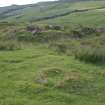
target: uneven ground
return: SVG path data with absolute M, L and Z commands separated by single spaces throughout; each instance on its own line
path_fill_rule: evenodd
M 0 105 L 85 105 L 105 105 L 105 86 L 104 82 L 105 76 L 105 70 L 104 61 L 105 55 L 103 55 L 105 50 L 100 51 L 104 45 L 104 33 L 101 35 L 95 35 L 96 33 L 92 35 L 82 36 L 75 39 L 75 35 L 71 41 L 71 37 L 66 35 L 66 32 L 61 31 L 59 36 L 58 31 L 54 30 L 46 30 L 36 36 L 38 37 L 32 37 L 32 34 L 24 30 L 26 26 L 21 26 L 5 23 L 1 23 L 0 36 Z M 81 55 L 75 58 L 75 53 L 73 49 L 77 50 L 78 52 L 82 50 Z M 86 47 L 86 48 L 90 47 L 92 49 L 85 53 L 85 49 L 81 47 L 81 45 Z M 95 46 L 100 45 L 98 49 L 95 49 L 95 54 L 92 46 L 97 47 Z M 13 31 L 17 28 L 17 32 Z M 50 40 L 47 43 L 46 40 Z M 83 60 L 81 60 L 81 57 L 83 57 Z M 76 58 L 80 58 L 80 61 L 79 59 Z
M 72 57 L 64 55 L 60 55 L 43 45 L 39 45 L 32 47 L 24 49 L 26 50 L 12 51 L 1 51 L 0 54 L 0 105 L 85 105 L 105 105 L 105 86 L 104 82 L 105 78 L 105 67 L 91 64 L 87 64 L 83 62 L 76 60 Z M 37 78 L 38 79 L 43 82 L 41 82 L 37 82 Z M 43 83 L 44 78 L 47 82 L 46 84 L 44 81 Z
M 105 9 L 104 7 L 105 1 L 93 1 L 70 3 L 71 4 L 65 3 L 58 3 L 54 2 L 54 3 L 41 4 L 37 8 L 35 5 L 17 6 L 6 7 L 0 8 L 0 21 L 10 21 L 8 22 L 0 22 L 0 105 L 105 105 L 105 30 L 104 26 L 105 26 L 104 22 L 105 20 L 104 15 Z M 75 9 L 79 10 L 84 9 L 90 9 L 92 10 L 77 13 L 73 12 L 73 13 L 66 16 L 60 16 L 66 13 L 70 10 L 76 11 Z M 34 35 L 30 30 L 30 33 L 27 29 L 28 26 L 33 27 L 39 27 L 41 31 Z M 52 25 L 64 26 L 64 30 L 60 29 L 56 30 L 57 29 L 49 29 L 47 24 Z M 53 15 L 55 16 L 59 13 L 61 14 L 54 18 L 50 17 L 51 19 L 46 20 L 42 17 Z M 33 20 L 35 19 L 40 19 L 35 16 L 34 19 L 32 16 L 33 12 L 39 15 L 42 20 L 40 21 Z M 44 5 L 45 10 L 40 11 L 41 5 Z M 21 9 L 23 9 L 23 13 L 20 14 Z M 35 9 L 37 11 L 32 11 Z M 28 10 L 30 12 L 25 12 Z

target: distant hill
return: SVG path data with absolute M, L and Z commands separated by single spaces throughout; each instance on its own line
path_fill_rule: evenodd
M 60 0 L 58 1 L 70 2 L 79 1 L 81 0 Z
M 18 22 L 35 22 L 49 24 L 53 24 L 51 23 L 57 24 L 61 24 L 68 25 L 72 23 L 75 24 L 92 24 L 96 23 L 93 21 L 97 21 L 97 24 L 104 24 L 100 21 L 105 18 L 104 17 L 103 13 L 104 15 L 105 0 L 71 0 L 58 0 L 60 1 L 46 2 L 41 2 L 36 4 L 22 5 L 13 5 L 5 7 L 0 7 L 0 21 Z M 101 19 L 100 17 L 101 15 Z
M 88 1 L 104 1 L 102 0 L 58 0 L 61 2 L 75 2 Z

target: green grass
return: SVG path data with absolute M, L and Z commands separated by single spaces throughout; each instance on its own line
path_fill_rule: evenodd
M 104 76 L 105 72 L 104 71 L 105 67 L 103 66 L 98 66 L 90 64 L 86 64 L 78 61 L 74 59 L 74 58 L 70 56 L 62 55 L 62 56 L 50 49 L 45 45 L 37 45 L 36 47 L 34 46 L 23 50 L 13 51 L 1 51 L 0 54 L 0 104 L 3 105 L 33 105 L 41 105 L 45 104 L 49 105 L 53 105 L 53 104 L 57 105 L 61 104 L 62 105 L 85 105 L 83 104 L 90 105 L 97 105 L 102 104 L 100 105 L 105 105 L 104 88 L 105 88 L 104 83 Z M 47 84 L 43 84 L 35 81 L 39 78 L 41 78 L 40 73 L 46 75 L 42 78 L 47 80 Z M 53 72 L 54 68 L 59 71 L 58 75 Z
M 31 31 L 29 34 L 26 30 L 26 24 L 21 25 L 17 24 L 12 31 L 10 26 L 6 23 L 5 28 L 1 28 L 0 41 L 4 45 L 3 41 L 10 42 L 5 46 L 7 47 L 11 44 L 16 45 L 21 44 L 21 49 L 8 50 L 2 49 L 0 51 L 0 105 L 61 105 L 85 105 L 83 104 L 90 105 L 105 105 L 105 89 L 104 80 L 105 70 L 104 61 L 100 66 L 100 63 L 87 62 L 83 62 L 86 60 L 83 60 L 75 59 L 74 53 L 77 49 L 81 50 L 81 46 L 86 45 L 91 46 L 89 47 L 100 45 L 100 48 L 105 45 L 104 40 L 104 33 L 96 34 L 98 33 L 84 33 L 80 30 L 82 29 L 77 29 L 76 31 L 83 35 L 83 34 L 87 34 L 84 36 L 78 39 L 74 38 L 76 37 L 69 34 L 71 34 L 73 30 L 68 30 L 68 28 L 63 31 L 53 30 L 45 30 L 44 25 L 40 27 L 44 30 L 42 32 L 32 39 L 31 38 L 32 36 Z M 12 41 L 14 40 L 18 41 L 13 44 Z M 8 28 L 8 32 L 3 31 Z M 79 54 L 83 55 L 83 51 Z M 101 55 L 103 53 L 99 53 L 101 57 Z M 98 61 L 102 61 L 99 58 Z M 16 32 L 13 31 L 15 28 Z M 88 54 L 86 57 L 89 58 Z M 45 41 L 40 41 L 43 39 Z M 22 37 L 22 40 L 19 39 Z M 92 48 L 91 53 L 93 50 Z M 14 48 L 16 47 L 15 45 Z M 94 56 L 95 52 L 93 55 Z
M 102 27 L 104 27 L 104 20 L 105 22 L 104 17 L 104 11 L 94 10 L 91 11 L 78 13 L 74 13 L 63 17 L 59 17 L 54 19 L 51 19 L 43 21 L 38 22 L 38 23 L 45 24 L 58 24 L 68 26 L 72 27 L 70 26 L 75 27 L 77 25 L 93 26 Z M 101 15 L 101 19 L 100 17 Z
M 0 105 L 105 105 L 105 64 L 104 66 L 105 60 L 105 32 L 97 32 L 97 30 L 101 30 L 100 27 L 104 28 L 105 24 L 104 23 L 105 19 L 104 18 L 104 9 L 96 9 L 88 11 L 70 14 L 66 16 L 60 17 L 54 19 L 50 19 L 45 21 L 35 22 L 29 23 L 30 19 L 32 19 L 34 13 L 34 18 L 47 16 L 59 14 L 66 12 L 69 10 L 89 8 L 95 8 L 103 6 L 105 1 L 89 1 L 91 2 L 67 3 L 55 3 L 47 4 L 46 8 L 41 10 L 37 7 L 25 7 L 22 12 L 23 16 L 17 19 L 16 22 L 16 17 L 12 16 L 4 19 L 5 21 L 7 20 L 10 22 L 1 22 L 0 25 Z M 40 27 L 41 31 L 34 36 L 31 31 L 29 32 L 26 27 L 31 25 L 35 26 Z M 46 29 L 47 24 L 55 24 L 59 25 L 64 26 L 64 30 Z M 13 14 L 17 11 L 15 11 L 9 14 Z M 3 8 L 2 8 L 1 10 L 7 10 Z M 18 12 L 21 10 L 17 10 Z
M 29 21 L 33 22 L 37 19 L 46 17 L 59 15 L 65 13 L 69 11 L 81 9 L 88 9 L 102 7 L 105 5 L 105 1 L 103 0 L 99 1 L 89 1 L 83 2 L 69 3 L 55 2 L 51 3 L 44 5 L 46 4 L 39 4 L 39 6 L 36 6 L 30 7 L 30 5 L 25 6 L 21 11 L 21 9 L 10 12 L 8 13 L 3 12 L 4 14 L 2 15 L 6 17 L 0 20 L 2 21 L 6 21 L 17 22 L 31 22 Z M 49 23 L 47 24 L 59 24 L 69 26 L 73 25 L 75 26 L 77 24 L 94 25 L 94 26 L 97 25 L 99 26 L 100 25 L 104 26 L 103 21 L 105 21 L 104 18 L 104 11 L 100 11 L 100 9 L 96 10 L 96 8 L 94 11 L 90 10 L 92 11 L 77 13 L 70 14 L 68 15 L 63 17 L 59 16 L 59 18 L 55 18 L 55 19 L 52 18 L 48 20 L 44 21 L 37 22 L 43 24 Z M 6 12 L 8 8 L 10 9 L 12 8 L 16 9 L 19 8 L 18 6 L 16 7 L 10 6 L 12 7 L 5 8 L 3 8 Z M 2 7 L 1 10 L 2 12 Z M 21 8 L 21 5 L 20 7 Z

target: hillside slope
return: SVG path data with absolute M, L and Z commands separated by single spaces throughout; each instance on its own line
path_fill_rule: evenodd
M 22 6 L 14 5 L 7 7 L 1 7 L 0 10 L 0 20 L 2 21 L 17 22 L 21 21 L 19 22 L 37 22 L 42 21 L 39 23 L 51 23 L 53 21 L 55 23 L 61 23 L 66 24 L 66 22 L 71 22 L 80 24 L 79 23 L 81 22 L 81 19 L 82 17 L 82 21 L 86 21 L 87 23 L 92 21 L 93 18 L 95 22 L 97 20 L 95 19 L 100 19 L 96 17 L 98 17 L 100 14 L 103 19 L 104 19 L 104 13 L 105 1 L 103 0 L 99 1 L 95 1 L 85 0 L 87 1 L 76 0 L 76 2 L 72 2 L 68 0 L 62 0 L 60 1 L 53 2 L 49 2 L 34 4 L 26 5 Z M 78 13 L 78 10 L 80 10 L 80 13 Z M 62 20 L 61 21 L 61 22 L 58 21 Z M 89 8 L 89 12 L 88 10 Z M 48 21 L 45 21 L 46 20 Z
M 63 30 L 49 29 L 45 26 L 39 26 L 23 23 L 10 23 L 2 22 L 0 25 L 0 105 L 85 105 L 105 105 L 105 47 L 105 28 L 87 27 L 82 26 L 77 29 L 71 30 L 67 27 Z M 33 34 L 29 27 L 34 27 L 34 31 L 38 26 L 41 30 L 36 34 Z
M 50 2 L 34 4 L 26 5 L 22 6 L 14 5 L 7 7 L 1 7 L 0 10 L 0 71 L 0 105 L 105 105 L 105 0 L 99 1 L 80 1 L 78 0 L 71 2 L 71 0 L 62 0 L 59 2 Z

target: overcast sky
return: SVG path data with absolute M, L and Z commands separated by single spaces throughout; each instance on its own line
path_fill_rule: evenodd
M 5 6 L 11 5 L 14 4 L 22 5 L 23 4 L 28 4 L 35 3 L 43 1 L 55 1 L 53 0 L 0 0 L 0 7 Z

